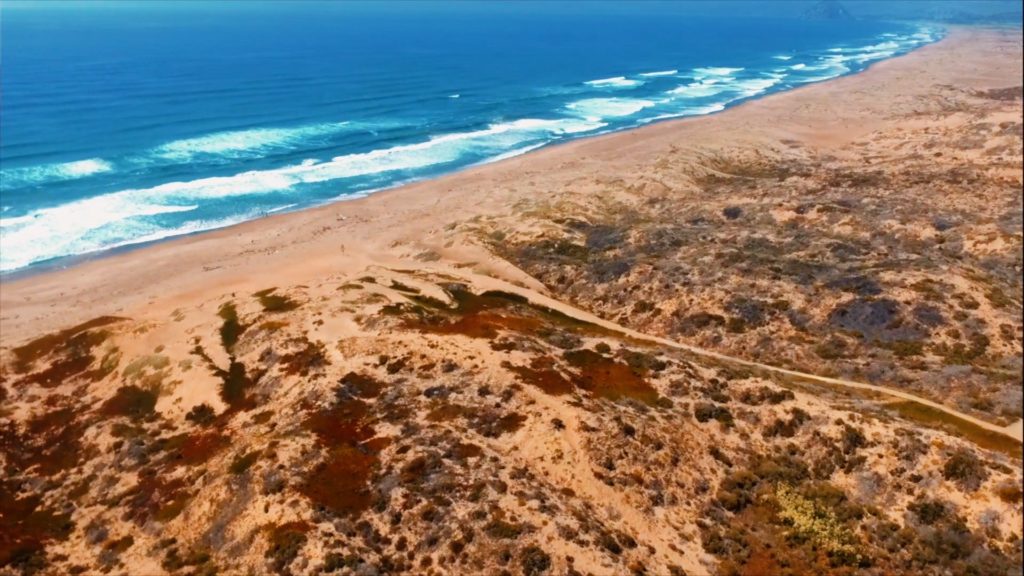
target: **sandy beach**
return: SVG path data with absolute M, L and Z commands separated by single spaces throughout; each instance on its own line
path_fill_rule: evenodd
M 868 518 L 829 553 L 793 552 L 794 569 L 893 573 L 921 571 L 926 553 L 857 564 L 883 547 L 881 525 L 911 514 L 925 493 L 952 503 L 976 539 L 990 538 L 992 573 L 1019 560 L 1020 491 L 1021 392 L 1021 30 L 954 28 L 943 40 L 860 73 L 743 103 L 726 111 L 571 142 L 360 198 L 83 260 L 68 267 L 6 279 L 0 286 L 3 420 L 14 423 L 2 441 L 12 451 L 34 429 L 37 441 L 92 455 L 89 459 L 25 448 L 4 461 L 22 473 L 50 471 L 54 487 L 40 497 L 48 506 L 75 493 L 74 530 L 58 535 L 39 527 L 33 542 L 47 544 L 53 571 L 93 565 L 95 525 L 134 538 L 110 563 L 114 573 L 162 573 L 186 566 L 189 545 L 231 574 L 290 565 L 294 573 L 316 573 L 339 540 L 369 563 L 437 573 L 498 570 L 488 559 L 507 549 L 513 562 L 589 573 L 770 573 L 796 520 L 771 528 L 790 502 L 820 497 L 799 487 L 814 480 L 846 494 L 833 509 Z M 131 442 L 153 442 L 179 429 L 190 451 L 172 466 L 156 454 L 133 462 Z M 773 505 L 730 501 L 749 469 Z M 404 529 L 458 544 L 389 549 Z M 955 477 L 947 463 L 953 457 L 988 463 L 983 475 Z M 55 425 L 44 407 L 67 409 L 74 417 Z M 778 457 L 770 491 L 762 457 Z M 199 429 L 201 404 L 220 418 Z M 346 500 L 314 486 L 333 479 Z M 145 484 L 143 470 L 155 463 L 159 485 Z M 738 532 L 749 538 L 746 556 L 734 552 Z M 299 552 L 280 553 L 281 538 L 298 543 Z M 815 447 L 786 457 L 786 444 Z M 407 521 L 394 521 L 402 497 Z M 458 527 L 476 523 L 476 540 Z M 388 387 L 409 391 L 396 401 Z M 813 462 L 836 462 L 823 472 Z

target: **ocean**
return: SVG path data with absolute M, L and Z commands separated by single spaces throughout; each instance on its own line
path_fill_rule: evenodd
M 859 71 L 874 63 L 912 50 L 942 37 L 939 27 L 883 21 L 810 21 L 801 19 L 687 14 L 677 10 L 590 10 L 587 4 L 569 3 L 560 10 L 539 10 L 531 2 L 517 5 L 448 4 L 431 11 L 428 5 L 310 5 L 295 2 L 290 9 L 240 3 L 214 9 L 182 2 L 175 9 L 9 9 L 2 12 L 2 121 L 0 125 L 0 272 L 60 264 L 65 258 L 221 227 L 271 214 L 361 196 L 381 189 L 516 155 L 555 143 L 680 117 L 712 114 L 750 99 Z

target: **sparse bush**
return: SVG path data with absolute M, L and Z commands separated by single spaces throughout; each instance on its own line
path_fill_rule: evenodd
M 484 528 L 484 532 L 492 538 L 499 539 L 513 539 L 518 538 L 523 531 L 522 525 L 513 524 L 500 519 L 492 519 Z
M 694 415 L 698 422 L 704 423 L 713 419 L 727 426 L 733 425 L 733 417 L 731 413 L 727 408 L 708 402 L 700 402 L 695 405 L 694 410 Z
M 269 536 L 269 546 L 265 555 L 269 559 L 271 559 L 274 570 L 279 573 L 287 573 L 290 566 L 306 543 L 309 526 L 301 522 L 291 522 L 274 527 Z
M 734 220 L 738 218 L 742 215 L 742 209 L 737 206 L 730 206 L 723 209 L 722 213 L 724 217 L 730 220 Z
M 242 455 L 236 456 L 229 468 L 229 472 L 232 474 L 237 475 L 244 473 L 257 461 L 260 455 L 259 449 Z
M 946 517 L 948 511 L 946 505 L 941 501 L 921 498 L 907 506 L 908 510 L 914 513 L 920 523 L 927 525 L 932 525 Z
M 195 406 L 186 414 L 185 419 L 200 426 L 206 426 L 210 424 L 215 420 L 216 416 L 214 409 L 206 403 L 202 403 Z
M 844 454 L 849 455 L 854 454 L 858 449 L 867 445 L 867 441 L 860 429 L 853 427 L 848 424 L 844 424 L 842 435 L 842 449 Z
M 1001 500 L 1009 504 L 1019 504 L 1022 499 L 1022 489 L 1019 483 L 1011 480 L 1001 484 L 995 488 L 995 492 Z
M 538 546 L 532 545 L 525 548 L 521 554 L 521 562 L 524 576 L 533 576 L 542 574 L 548 570 L 551 566 L 551 557 Z
M 953 453 L 947 460 L 943 468 L 943 477 L 947 480 L 954 482 L 963 489 L 969 491 L 976 491 L 987 478 L 989 474 L 985 466 L 974 453 L 961 447 Z

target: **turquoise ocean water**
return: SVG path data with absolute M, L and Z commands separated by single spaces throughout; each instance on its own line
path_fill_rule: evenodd
M 715 113 L 746 100 L 851 73 L 941 38 L 940 28 L 905 23 L 808 21 L 797 18 L 746 18 L 741 14 L 696 17 L 676 10 L 589 10 L 587 4 L 571 3 L 563 10 L 538 10 L 523 6 L 446 5 L 443 10 L 401 9 L 392 4 L 327 6 L 296 3 L 293 9 L 208 9 L 6 10 L 2 15 L 2 120 L 0 130 L 0 271 L 58 263 L 60 259 L 224 226 L 269 214 L 362 195 L 390 186 L 520 154 L 549 144 L 669 119 Z

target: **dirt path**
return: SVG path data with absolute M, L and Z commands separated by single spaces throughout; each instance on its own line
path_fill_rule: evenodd
M 837 378 L 821 376 L 748 360 L 720 353 L 668 339 L 641 333 L 603 319 L 542 294 L 488 277 L 480 279 L 482 283 L 501 283 L 494 288 L 511 292 L 515 292 L 537 303 L 551 308 L 582 321 L 589 322 L 620 333 L 634 339 L 643 340 L 680 350 L 699 356 L 733 364 L 812 381 L 854 389 L 875 392 L 897 399 L 912 401 L 937 410 L 988 431 L 1000 434 L 1020 442 L 1024 442 L 1024 419 L 1006 426 L 1000 426 L 961 412 L 940 403 L 902 391 L 886 387 Z

